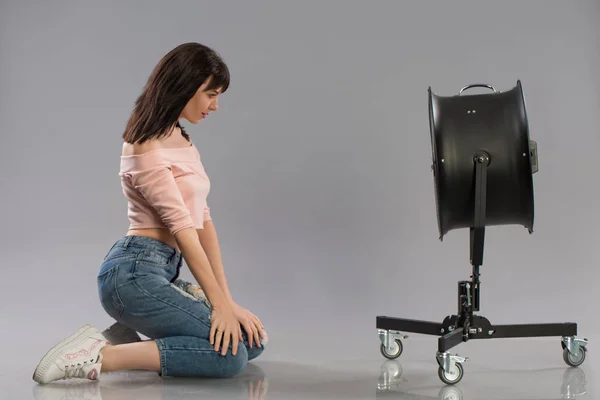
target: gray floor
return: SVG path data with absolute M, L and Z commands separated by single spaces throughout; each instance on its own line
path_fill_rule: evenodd
M 438 377 L 434 356 L 437 342 L 433 338 L 411 337 L 405 341 L 404 354 L 395 361 L 386 360 L 379 353 L 377 336 L 374 330 L 371 339 L 353 337 L 342 332 L 336 337 L 327 336 L 318 341 L 314 335 L 274 337 L 263 357 L 250 364 L 239 377 L 225 380 L 199 379 L 162 379 L 153 373 L 138 371 L 104 374 L 98 382 L 76 381 L 60 382 L 40 387 L 30 379 L 33 368 L 31 361 L 39 358 L 39 343 L 24 349 L 11 348 L 2 363 L 1 387 L 2 399 L 66 400 L 71 399 L 116 400 L 129 399 L 160 400 L 183 399 L 436 399 L 452 400 L 461 399 L 600 399 L 600 394 L 593 389 L 600 377 L 600 373 L 593 349 L 600 338 L 588 337 L 590 341 L 587 360 L 580 368 L 570 368 L 564 363 L 558 338 L 528 339 L 511 339 L 492 341 L 471 341 L 460 345 L 451 351 L 470 358 L 465 364 L 465 376 L 456 386 L 445 386 Z

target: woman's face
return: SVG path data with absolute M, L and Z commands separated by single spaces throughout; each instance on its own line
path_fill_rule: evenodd
M 201 85 L 197 92 L 190 100 L 182 112 L 181 118 L 184 118 L 193 124 L 196 124 L 208 116 L 210 112 L 218 110 L 218 96 L 220 93 L 220 89 L 212 89 L 208 91 L 206 90 L 209 80 L 202 85 Z

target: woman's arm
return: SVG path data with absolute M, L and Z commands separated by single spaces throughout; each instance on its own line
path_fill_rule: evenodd
M 196 229 L 192 227 L 188 227 L 175 233 L 175 238 L 188 267 L 204 291 L 212 306 L 211 321 L 211 329 L 209 335 L 209 342 L 214 345 L 215 352 L 221 349 L 221 354 L 225 355 L 231 343 L 232 346 L 232 354 L 236 355 L 240 339 L 239 330 L 239 325 L 232 305 L 227 299 L 220 287 L 210 266 L 207 256 L 198 239 Z
M 213 274 L 216 279 L 223 294 L 228 302 L 233 305 L 235 303 L 229 290 L 223 267 L 222 257 L 217 234 L 216 229 L 212 220 L 204 221 L 204 229 L 197 229 L 197 235 L 206 255 L 212 269 Z
M 248 342 L 251 348 L 252 348 L 256 342 L 257 347 L 261 347 L 260 339 L 265 339 L 266 337 L 262 326 L 262 322 L 256 316 L 237 304 L 232 297 L 228 287 L 224 271 L 221 253 L 217 235 L 216 229 L 212 220 L 205 220 L 204 225 L 204 229 L 197 229 L 197 235 L 210 263 L 212 270 L 223 294 L 230 305 L 234 308 L 234 312 L 240 323 L 246 331 L 248 338 Z M 240 329 L 240 340 L 243 340 L 242 333 Z
M 197 233 L 194 228 L 186 228 L 176 233 L 175 238 L 183 256 L 192 274 L 197 281 L 209 300 L 213 307 L 217 309 L 231 305 L 229 301 L 228 297 L 219 285 L 218 279 L 211 268 L 211 263 L 205 251 L 199 242 Z

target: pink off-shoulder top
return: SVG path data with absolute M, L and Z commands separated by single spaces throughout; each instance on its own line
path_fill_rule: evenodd
M 183 229 L 190 227 L 203 230 L 205 221 L 212 220 L 207 202 L 207 198 L 210 190 L 210 181 L 202 164 L 198 150 L 193 144 L 187 147 L 156 149 L 140 154 L 121 156 L 120 169 L 119 173 L 123 192 L 128 201 L 128 216 L 130 224 L 130 229 L 153 228 L 167 228 L 173 235 Z

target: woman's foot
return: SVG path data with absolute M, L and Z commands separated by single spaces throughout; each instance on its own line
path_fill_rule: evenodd
M 96 380 L 101 371 L 102 361 L 101 349 L 110 344 L 102 334 L 95 328 L 88 324 L 80 328 L 74 333 L 50 349 L 42 359 L 36 368 L 33 375 L 33 380 L 41 384 L 44 384 L 59 380 L 74 378 L 80 378 L 92 380 Z

